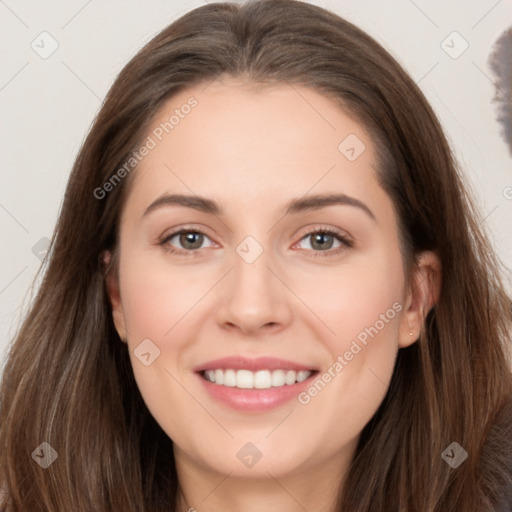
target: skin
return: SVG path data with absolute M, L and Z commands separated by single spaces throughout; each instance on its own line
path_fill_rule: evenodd
M 297 86 L 254 87 L 245 82 L 231 78 L 188 89 L 169 99 L 154 118 L 148 134 L 193 95 L 199 104 L 139 163 L 121 216 L 118 280 L 110 276 L 108 282 L 115 325 L 122 339 L 128 343 L 135 378 L 149 410 L 174 443 L 177 470 L 183 495 L 181 510 L 195 509 L 199 511 L 331 510 L 352 457 L 361 431 L 378 408 L 388 388 L 398 350 L 417 340 L 424 317 L 435 301 L 438 289 L 439 261 L 433 253 L 421 253 L 407 286 L 399 246 L 397 218 L 391 200 L 376 180 L 377 155 L 365 129 L 317 91 Z M 270 356 L 287 359 L 326 371 L 365 328 L 371 326 L 397 302 L 403 307 L 306 406 L 294 399 L 267 412 L 238 412 L 210 398 L 192 369 L 202 363 L 229 355 Z M 363 201 L 375 218 L 354 205 L 335 205 L 283 216 L 285 206 L 291 199 L 335 191 Z M 196 194 L 216 201 L 225 212 L 215 215 L 176 205 L 163 206 L 144 216 L 145 209 L 161 195 L 168 194 Z M 352 163 L 337 148 L 348 134 L 355 134 L 367 147 Z M 319 248 L 310 232 L 316 227 L 335 229 L 354 242 L 350 248 L 334 237 Z M 142 365 L 133 352 L 143 339 L 150 339 L 161 352 L 150 366 Z M 248 235 L 255 239 L 264 252 L 249 264 L 235 250 Z M 251 469 L 243 465 L 236 454 L 248 441 L 255 444 L 263 456 Z M 191 243 L 176 235 L 161 246 L 158 240 L 192 224 L 207 236 Z

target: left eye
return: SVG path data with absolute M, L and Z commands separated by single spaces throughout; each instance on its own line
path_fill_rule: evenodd
M 338 248 L 350 243 L 337 233 L 326 230 L 319 230 L 308 234 L 300 240 L 302 241 L 306 240 L 308 243 L 305 249 L 310 249 L 316 251 L 325 251 Z

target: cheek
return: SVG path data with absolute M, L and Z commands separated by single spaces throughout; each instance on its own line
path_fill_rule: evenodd
M 309 304 L 333 332 L 324 335 L 323 340 L 331 358 L 310 387 L 299 397 L 299 401 L 308 409 L 312 418 L 318 415 L 332 417 L 335 425 L 343 425 L 346 435 L 357 435 L 374 414 L 385 396 L 390 382 L 398 349 L 398 339 L 399 327 L 403 312 L 402 296 L 404 283 L 400 254 L 390 251 L 367 262 L 342 268 L 330 274 L 321 293 L 318 286 L 306 292 L 311 300 Z
M 182 271 L 178 268 L 171 269 L 154 261 L 150 265 L 145 255 L 134 251 L 121 260 L 120 271 L 121 293 L 125 322 L 127 330 L 127 340 L 133 372 L 137 385 L 145 403 L 152 415 L 171 438 L 186 438 L 187 426 L 181 418 L 192 410 L 201 416 L 197 403 L 191 400 L 180 383 L 184 377 L 183 356 L 189 348 L 193 329 L 187 324 L 194 311 L 194 306 L 208 290 L 208 279 L 204 276 Z
M 193 311 L 194 307 L 208 291 L 213 276 L 196 269 L 192 272 L 176 266 L 173 268 L 157 259 L 145 258 L 143 254 L 133 254 L 123 260 L 120 270 L 121 292 L 124 313 L 128 334 L 128 339 L 135 343 L 142 338 L 149 338 L 154 339 L 156 343 L 179 343 L 179 339 L 175 339 L 171 332 L 180 321 Z
M 330 330 L 325 330 L 324 342 L 328 344 L 331 354 L 338 354 L 348 349 L 352 340 L 358 339 L 363 343 L 369 339 L 378 338 L 384 341 L 392 339 L 396 342 L 401 315 L 404 286 L 404 278 L 399 251 L 390 250 L 383 250 L 337 268 L 324 269 L 320 272 L 301 279 L 294 284 L 300 296 L 305 297 L 307 304 L 315 314 Z

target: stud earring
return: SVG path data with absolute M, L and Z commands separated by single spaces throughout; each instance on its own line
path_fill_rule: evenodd
M 413 332 L 411 330 L 410 332 L 410 336 L 413 336 Z

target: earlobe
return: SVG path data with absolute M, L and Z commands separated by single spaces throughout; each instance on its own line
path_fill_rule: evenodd
M 405 312 L 400 329 L 399 342 L 400 348 L 407 347 L 416 341 L 419 336 L 426 317 L 430 311 L 438 302 L 441 289 L 441 263 L 437 254 L 431 251 L 425 251 L 418 256 L 412 272 L 410 281 L 410 285 L 404 310 Z
M 104 277 L 108 296 L 112 311 L 112 316 L 115 327 L 122 341 L 126 342 L 126 330 L 118 279 L 116 265 L 113 261 L 113 254 L 109 251 L 105 251 L 101 256 L 101 261 L 104 272 Z

